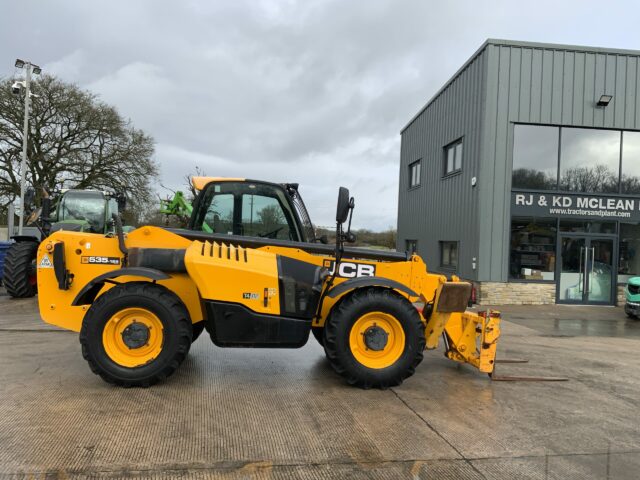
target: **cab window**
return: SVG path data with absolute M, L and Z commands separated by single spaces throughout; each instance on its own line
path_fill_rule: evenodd
M 213 233 L 233 234 L 233 224 L 234 196 L 230 193 L 220 193 L 214 195 L 212 198 L 205 215 L 204 220 Z
M 283 239 L 291 240 L 291 231 L 284 211 L 280 204 L 276 198 L 259 195 L 245 194 L 242 198 L 242 234 L 248 236 Z
M 219 182 L 208 185 L 199 200 L 190 228 L 218 234 L 240 235 L 256 237 L 300 241 L 302 237 L 287 194 L 283 188 L 278 185 L 257 182 L 253 183 L 245 182 Z
M 104 233 L 105 227 L 105 214 L 106 204 L 104 196 L 100 192 L 82 191 L 70 191 L 63 194 L 58 211 L 58 221 L 73 223 L 84 225 L 85 230 L 95 233 Z

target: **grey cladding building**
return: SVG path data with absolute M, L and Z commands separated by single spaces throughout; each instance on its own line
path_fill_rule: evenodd
M 562 303 L 615 304 L 619 285 L 632 275 L 640 275 L 640 52 L 633 51 L 495 40 L 488 40 L 402 130 L 398 226 L 398 247 L 418 250 L 431 270 L 454 274 L 477 283 L 482 303 Z

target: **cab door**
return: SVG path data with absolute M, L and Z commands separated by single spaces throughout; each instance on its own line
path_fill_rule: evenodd
M 209 183 L 200 195 L 195 205 L 190 228 L 194 230 L 207 231 L 217 234 L 237 235 L 264 238 L 298 241 L 302 241 L 301 227 L 292 207 L 288 194 L 281 185 L 259 182 L 248 182 L 225 181 Z

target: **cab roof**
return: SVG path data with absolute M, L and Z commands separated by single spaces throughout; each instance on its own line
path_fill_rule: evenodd
M 215 181 L 216 182 L 245 181 L 245 178 L 218 177 L 202 176 L 194 176 L 191 180 L 193 186 L 196 190 L 200 191 L 208 184 Z
M 298 183 L 277 183 L 261 180 L 249 179 L 245 178 L 227 177 L 194 176 L 190 179 L 193 186 L 197 191 L 202 191 L 210 182 L 237 182 L 252 183 L 277 186 L 281 188 L 298 190 Z

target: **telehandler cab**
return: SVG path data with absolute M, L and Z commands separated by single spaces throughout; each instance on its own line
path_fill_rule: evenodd
M 485 373 L 493 372 L 500 320 L 498 314 L 465 312 L 472 285 L 429 272 L 419 255 L 348 247 L 344 243 L 353 239 L 350 228 L 354 202 L 346 188 L 340 188 L 336 216 L 336 246 L 318 243 L 296 184 L 278 184 L 242 179 L 195 177 L 191 180 L 198 191 L 188 229 L 174 229 L 144 226 L 124 234 L 118 215 L 114 216 L 116 234 L 60 231 L 52 234 L 39 247 L 37 261 L 40 314 L 46 322 L 79 332 L 83 355 L 93 371 L 108 382 L 125 386 L 148 386 L 169 377 L 183 361 L 192 343 L 206 327 L 214 344 L 224 347 L 302 348 L 311 332 L 323 346 L 331 366 L 351 384 L 364 388 L 396 386 L 412 374 L 423 358 L 423 350 L 436 348 L 443 335 L 448 359 L 469 363 Z

